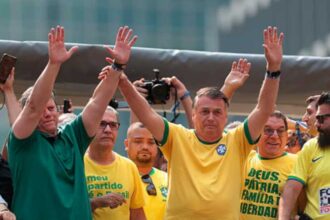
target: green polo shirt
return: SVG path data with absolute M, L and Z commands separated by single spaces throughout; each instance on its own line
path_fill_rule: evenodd
M 91 220 L 91 210 L 85 180 L 83 162 L 83 156 L 92 138 L 89 137 L 84 127 L 80 114 L 76 119 L 62 127 L 59 128 L 58 134 L 55 138 L 36 130 L 27 138 L 23 139 L 17 139 L 11 130 L 9 137 L 8 149 L 9 151 L 9 164 L 11 169 L 13 181 L 14 193 L 12 208 L 18 220 L 36 220 L 41 219 L 46 220 Z

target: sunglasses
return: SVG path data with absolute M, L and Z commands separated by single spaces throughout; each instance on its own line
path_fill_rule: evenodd
M 274 134 L 276 130 L 277 135 L 280 137 L 284 136 L 286 132 L 286 130 L 284 129 L 277 129 L 265 128 L 264 130 L 264 134 L 268 136 L 270 136 L 274 135 Z
M 330 117 L 330 114 L 324 114 L 322 115 L 317 115 L 315 116 L 317 121 L 319 121 L 317 122 L 321 124 L 324 123 L 325 119 L 329 117 Z
M 111 126 L 109 127 L 113 130 L 118 130 L 120 125 L 120 123 L 112 121 L 109 122 L 105 121 L 101 121 L 100 124 L 100 128 L 104 129 L 108 126 Z
M 147 175 L 143 175 L 141 178 L 144 183 L 148 184 L 146 188 L 148 195 L 156 196 L 157 194 L 157 192 L 154 184 L 153 183 L 151 178 L 149 174 L 145 174 Z

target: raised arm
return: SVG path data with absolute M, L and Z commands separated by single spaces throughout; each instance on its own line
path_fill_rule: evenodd
M 65 48 L 64 39 L 64 27 L 57 26 L 55 30 L 53 27 L 48 35 L 48 49 L 49 59 L 48 63 L 43 71 L 35 83 L 31 94 L 27 102 L 22 111 L 19 115 L 13 126 L 13 131 L 16 137 L 22 139 L 30 136 L 37 126 L 40 119 L 42 115 L 47 103 L 50 99 L 56 78 L 59 72 L 61 64 L 68 60 L 77 49 L 77 47 L 72 47 L 69 51 Z
M 235 60 L 232 64 L 232 67 L 230 72 L 227 76 L 223 85 L 220 90 L 225 94 L 229 101 L 230 100 L 231 100 L 233 96 L 237 89 L 244 85 L 249 76 L 251 65 L 246 59 L 239 59 L 238 63 Z
M 136 115 L 141 123 L 145 125 L 148 130 L 152 133 L 154 137 L 157 141 L 161 141 L 163 137 L 164 129 L 165 129 L 164 124 L 162 117 L 155 112 L 144 97 L 138 92 L 134 85 L 130 82 L 125 74 L 122 74 L 119 83 L 119 88 L 129 105 L 131 109 Z
M 279 207 L 279 220 L 289 220 L 291 216 L 291 214 L 294 209 L 299 195 L 303 188 L 302 182 L 301 184 L 300 182 L 293 180 L 288 180 L 284 187 L 284 190 L 281 196 Z
M 12 126 L 15 121 L 20 113 L 21 112 L 21 108 L 14 92 L 14 88 L 13 86 L 14 80 L 15 68 L 13 68 L 5 83 L 4 84 L 0 84 L 0 91 L 1 89 L 4 93 L 5 97 L 5 104 L 6 104 L 9 121 L 10 126 Z
M 192 103 L 193 103 L 189 92 L 185 86 L 177 77 L 173 76 L 170 78 L 165 78 L 166 81 L 177 90 L 177 94 L 178 98 L 182 105 L 186 114 L 186 118 L 188 123 L 189 128 L 194 128 L 194 125 L 192 119 Z
M 111 58 L 107 57 L 107 61 L 113 65 L 111 66 L 107 66 L 103 68 L 100 74 L 101 82 L 99 83 L 94 91 L 93 95 L 84 109 L 82 115 L 84 125 L 87 132 L 89 136 L 94 136 L 97 129 L 107 106 L 114 94 L 117 88 L 120 75 L 123 71 L 122 67 L 127 64 L 131 53 L 131 48 L 137 40 L 137 36 L 132 37 L 133 31 L 126 26 L 124 27 L 120 27 L 118 31 L 114 48 L 106 47 L 106 48 L 110 54 Z
M 264 42 L 263 46 L 267 63 L 266 70 L 267 68 L 267 73 L 259 93 L 258 102 L 256 106 L 253 110 L 248 117 L 248 126 L 251 137 L 254 141 L 258 138 L 270 114 L 274 111 L 278 93 L 279 85 L 279 79 L 281 67 L 282 59 L 282 54 L 283 32 L 278 36 L 276 27 L 269 27 L 264 30 Z

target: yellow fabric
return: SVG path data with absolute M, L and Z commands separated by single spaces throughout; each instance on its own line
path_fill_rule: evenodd
M 90 198 L 101 196 L 113 192 L 122 194 L 126 200 L 126 203 L 114 209 L 110 209 L 109 207 L 96 209 L 93 214 L 93 219 L 98 220 L 107 220 L 111 219 L 130 220 L 130 209 L 142 208 L 144 205 L 144 201 L 143 186 L 136 165 L 130 160 L 115 153 L 115 161 L 109 165 L 101 165 L 97 164 L 89 158 L 87 152 L 84 157 L 85 171 L 88 193 Z
M 326 219 L 330 219 L 330 153 L 330 148 L 324 150 L 320 150 L 317 142 L 317 138 L 313 138 L 306 143 L 305 144 L 302 151 L 299 153 L 297 163 L 294 168 L 292 173 L 289 177 L 289 179 L 298 181 L 305 185 L 306 185 L 307 205 L 306 204 L 305 212 L 313 219 L 321 220 Z
M 169 127 L 165 131 L 163 143 L 166 143 L 160 148 L 168 161 L 169 189 L 168 200 L 165 218 L 169 220 L 175 219 L 186 220 L 218 220 L 230 220 L 239 219 L 239 214 L 240 194 L 244 164 L 247 157 L 253 146 L 249 144 L 248 140 L 249 134 L 245 134 L 244 126 L 247 129 L 247 121 L 243 124 L 223 135 L 222 139 L 214 143 L 210 144 L 202 143 L 195 134 L 194 130 L 189 130 L 180 125 L 177 125 L 164 121 Z
M 160 220 L 164 219 L 167 195 L 167 173 L 164 172 L 155 168 L 154 167 L 152 173 L 150 173 L 150 176 L 155 186 L 157 191 L 157 195 L 156 196 L 148 195 L 147 191 L 146 190 L 146 186 L 149 184 L 144 183 L 145 187 L 145 191 L 144 189 L 146 201 L 144 208 L 144 211 L 147 218 L 147 220 Z
M 246 220 L 266 220 L 277 219 L 280 195 L 283 191 L 283 188 L 288 176 L 291 172 L 296 161 L 297 155 L 286 153 L 282 156 L 274 159 L 264 159 L 259 156 L 256 151 L 252 151 L 249 156 L 246 163 L 246 173 L 241 195 L 241 205 L 240 209 L 241 215 L 241 219 Z

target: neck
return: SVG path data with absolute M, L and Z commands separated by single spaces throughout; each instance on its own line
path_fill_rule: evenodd
M 143 166 L 137 166 L 137 167 L 139 171 L 140 175 L 145 175 L 150 173 L 152 169 L 152 166 L 147 166 L 149 167 Z
M 222 138 L 222 136 L 218 134 L 214 135 L 210 135 L 206 134 L 206 135 L 201 134 L 197 134 L 197 131 L 196 134 L 199 140 L 203 142 L 209 143 L 213 143 L 216 142 Z
M 112 150 L 112 148 L 104 148 L 96 146 L 90 145 L 88 150 L 87 152 L 89 157 L 95 162 L 102 165 L 107 165 L 113 163 L 115 159 L 115 155 Z

